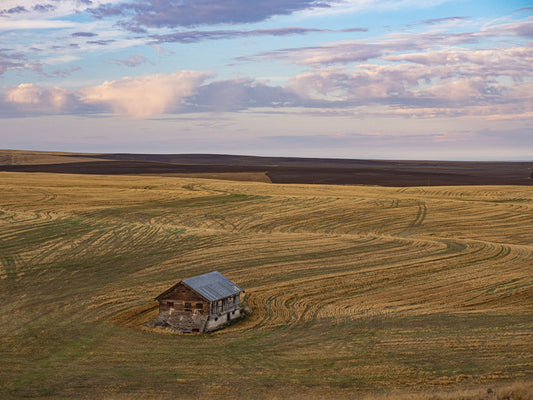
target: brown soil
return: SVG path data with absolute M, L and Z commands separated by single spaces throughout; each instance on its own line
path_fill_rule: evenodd
M 118 175 L 132 174 L 137 175 L 202 174 L 215 177 L 220 174 L 240 176 L 239 181 L 248 175 L 250 180 L 256 180 L 258 176 L 267 177 L 272 183 L 373 185 L 386 186 L 443 186 L 466 185 L 532 185 L 533 162 L 457 162 L 435 161 L 401 161 L 289 158 L 213 155 L 98 154 L 94 155 L 60 154 L 54 153 L 55 157 L 65 157 L 67 162 L 48 162 L 49 158 L 43 157 L 48 153 L 28 152 L 23 159 L 19 153 L 19 160 L 24 159 L 25 163 L 10 164 L 6 158 L 0 167 L 0 171 L 23 172 L 43 172 L 81 174 Z M 43 162 L 38 163 L 40 156 Z M 71 162 L 77 159 L 81 161 Z

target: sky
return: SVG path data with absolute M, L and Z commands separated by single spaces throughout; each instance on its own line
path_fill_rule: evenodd
M 533 1 L 507 0 L 63 0 L 0 0 L 0 149 L 120 153 L 203 153 L 374 159 L 457 160 L 533 160 Z

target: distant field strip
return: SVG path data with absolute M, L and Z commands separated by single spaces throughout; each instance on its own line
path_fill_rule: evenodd
M 342 399 L 346 389 L 367 391 L 399 386 L 428 388 L 466 381 L 472 384 L 494 380 L 526 378 L 533 376 L 533 262 L 533 191 L 525 187 L 465 187 L 397 188 L 334 186 L 278 185 L 254 182 L 234 182 L 174 177 L 120 177 L 0 173 L 0 336 L 0 352 L 5 355 L 0 374 L 0 393 L 44 396 L 48 393 L 69 397 L 62 383 L 88 394 L 101 381 L 106 395 L 116 382 L 122 382 L 118 392 L 140 380 L 152 395 L 160 387 L 175 395 L 176 379 L 189 380 L 209 394 L 217 391 L 204 385 L 204 376 L 218 376 L 220 368 L 227 370 L 228 394 L 234 386 L 244 397 L 260 387 L 267 395 L 280 395 L 277 381 L 297 394 L 317 385 L 326 393 Z M 245 288 L 251 316 L 210 336 L 159 335 L 141 325 L 157 314 L 153 298 L 180 279 L 217 269 Z M 202 366 L 202 376 L 192 374 L 178 358 Z M 165 373 L 161 366 L 175 354 L 177 358 Z M 41 392 L 34 379 L 46 382 L 48 392 Z M 214 358 L 213 354 L 224 354 L 226 359 Z M 67 368 L 75 362 L 78 369 Z

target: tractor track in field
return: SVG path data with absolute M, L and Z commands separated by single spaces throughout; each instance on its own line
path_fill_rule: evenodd
M 520 270 L 533 252 L 529 246 L 474 238 L 448 237 L 446 229 L 452 232 L 464 228 L 454 219 L 459 211 L 468 223 L 479 224 L 479 232 L 492 232 L 492 227 L 480 225 L 480 218 L 490 218 L 493 227 L 509 229 L 514 224 L 523 225 L 530 215 L 517 213 L 528 209 L 512 203 L 468 202 L 465 198 L 474 196 L 476 192 L 414 188 L 403 188 L 382 196 L 377 188 L 377 195 L 337 196 L 257 195 L 241 194 L 203 184 L 195 187 L 194 197 L 181 198 L 177 195 L 150 199 L 149 207 L 139 202 L 121 203 L 111 207 L 104 206 L 67 213 L 55 210 L 53 205 L 63 198 L 46 189 L 34 191 L 31 196 L 39 195 L 39 209 L 22 213 L 2 204 L 2 216 L 10 228 L 13 219 L 19 223 L 18 227 L 0 232 L 0 242 L 6 255 L 0 259 L 0 275 L 10 277 L 27 269 L 23 265 L 52 264 L 58 257 L 75 262 L 95 254 L 106 259 L 127 254 L 131 250 L 149 252 L 155 247 L 161 253 L 179 248 L 179 260 L 186 265 L 208 264 L 217 269 L 217 260 L 235 260 L 230 265 L 245 279 L 250 279 L 249 302 L 253 310 L 253 315 L 236 329 L 271 329 L 275 327 L 289 328 L 324 318 L 356 318 L 385 310 L 407 313 L 417 313 L 433 309 L 452 312 L 508 299 L 504 304 L 512 303 L 513 291 L 521 293 L 528 277 Z M 109 312 L 120 309 L 125 301 L 117 298 L 106 299 L 101 308 Z M 514 280 L 505 283 L 501 272 L 513 274 Z M 478 288 L 484 285 L 493 289 L 493 293 L 486 293 Z M 183 246 L 182 239 L 195 237 L 190 245 Z M 180 185 L 181 190 L 191 193 L 188 185 Z M 143 319 L 133 315 L 125 322 Z M 15 256 L 14 251 L 24 247 L 25 251 Z M 453 214 L 446 213 L 444 209 L 455 209 Z M 154 194 L 154 186 L 145 192 Z M 299 295 L 293 295 L 297 286 Z
M 419 227 L 424 221 L 426 217 L 427 213 L 427 206 L 425 202 L 418 201 L 418 210 L 417 214 L 415 218 L 408 226 L 411 228 Z

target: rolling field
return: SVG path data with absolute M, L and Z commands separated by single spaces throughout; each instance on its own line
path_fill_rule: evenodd
M 27 172 L 108 175 L 136 175 L 175 176 L 287 184 L 376 185 L 382 186 L 399 187 L 477 185 L 510 185 L 531 186 L 533 177 L 533 162 L 497 162 L 374 160 L 245 156 L 206 154 L 91 154 L 12 150 L 0 150 L 0 172 Z
M 443 398 L 533 398 L 533 189 L 528 186 L 393 187 L 281 185 L 257 182 L 236 182 L 178 177 L 109 176 L 0 172 L 0 398 L 174 399 L 179 398 Z M 179 280 L 216 269 L 244 288 L 252 314 L 246 319 L 211 335 L 171 334 L 145 328 L 142 324 L 157 315 L 152 299 Z

